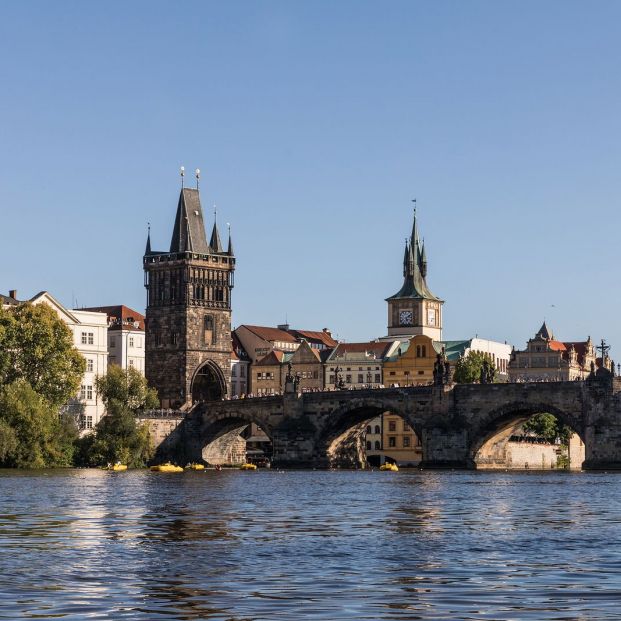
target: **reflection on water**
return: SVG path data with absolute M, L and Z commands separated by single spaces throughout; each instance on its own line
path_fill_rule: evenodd
M 0 619 L 200 619 L 238 621 L 298 620 L 523 619 L 617 619 L 621 588 L 621 474 L 451 472 L 193 472 L 169 475 L 141 472 L 76 471 L 0 472 Z

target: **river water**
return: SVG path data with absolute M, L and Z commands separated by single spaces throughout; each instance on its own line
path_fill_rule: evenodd
M 356 472 L 352 471 L 216 471 L 164 474 L 141 471 L 118 473 L 90 470 L 27 472 L 0 471 L 0 618 L 265 621 L 292 620 L 535 619 L 617 619 L 621 617 L 621 473 Z

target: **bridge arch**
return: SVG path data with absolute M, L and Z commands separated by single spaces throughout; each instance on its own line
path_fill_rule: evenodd
M 322 429 L 317 439 L 315 447 L 315 458 L 320 463 L 326 463 L 332 466 L 355 468 L 364 467 L 366 460 L 365 456 L 366 448 L 363 437 L 369 423 L 373 419 L 385 413 L 390 413 L 399 417 L 412 428 L 417 437 L 421 439 L 421 432 L 420 425 L 411 419 L 401 406 L 385 400 L 370 398 L 362 398 L 352 400 L 332 410 L 327 416 L 326 424 Z
M 570 412 L 549 402 L 521 402 L 517 401 L 504 404 L 486 413 L 477 424 L 471 427 L 468 451 L 469 461 L 472 467 L 490 466 L 495 460 L 499 460 L 513 430 L 536 414 L 547 413 L 552 414 L 563 424 L 571 428 L 579 437 L 583 444 L 585 440 L 585 432 L 581 415 Z
M 193 403 L 211 401 L 220 401 L 227 393 L 227 382 L 221 368 L 212 360 L 208 360 L 198 366 L 193 375 L 191 382 L 191 387 L 190 392 Z
M 267 418 L 258 414 L 252 409 L 240 407 L 233 411 L 219 412 L 203 412 L 202 423 L 196 441 L 201 454 L 201 459 L 211 465 L 240 463 L 246 461 L 246 447 L 241 445 L 239 440 L 241 435 L 254 425 L 267 436 L 270 445 L 265 447 L 270 453 L 266 457 L 271 458 L 271 442 L 273 434 Z

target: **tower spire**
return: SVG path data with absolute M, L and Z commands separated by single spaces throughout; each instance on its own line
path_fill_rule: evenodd
M 214 203 L 214 223 L 211 236 L 210 242 L 210 246 L 213 252 L 218 253 L 222 253 L 223 249 L 218 230 L 217 225 L 217 208 Z
M 405 247 L 403 263 L 403 276 L 406 277 L 408 273 L 409 263 L 409 253 L 408 238 L 406 238 L 405 241 Z
M 145 255 L 147 255 L 151 254 L 151 249 L 150 230 L 150 222 L 148 222 L 148 231 L 147 240 L 146 244 Z
M 227 254 L 230 256 L 234 256 L 232 241 L 231 232 L 231 227 L 230 223 L 227 223 L 228 231 L 228 245 Z

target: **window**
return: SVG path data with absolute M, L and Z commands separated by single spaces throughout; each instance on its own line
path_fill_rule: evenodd
M 237 365 L 233 365 L 231 371 L 232 378 L 237 376 Z
M 364 380 L 363 375 L 364 374 L 358 374 L 358 383 L 363 383 Z
M 390 436 L 389 439 L 389 447 L 393 448 L 396 447 L 396 437 L 394 436 Z
M 375 432 L 376 434 L 380 434 L 381 432 L 380 426 L 378 425 L 376 425 L 375 428 Z
M 396 431 L 396 422 L 394 421 L 389 421 L 389 431 L 394 432 Z
M 81 344 L 87 344 L 87 334 L 86 332 L 82 332 L 81 335 Z
M 375 383 L 381 383 L 381 375 L 378 373 L 376 373 L 375 376 Z
M 245 378 L 246 376 L 246 369 L 245 365 L 241 365 L 240 368 L 240 376 L 241 378 Z
M 372 448 L 372 443 L 371 441 L 367 441 L 366 444 L 366 448 L 367 450 L 371 450 Z
M 381 445 L 380 441 L 375 441 L 375 450 L 379 450 L 381 449 Z
M 410 447 L 410 437 L 408 436 L 404 436 L 403 439 L 403 447 L 405 448 Z
M 86 416 L 86 429 L 92 429 L 93 427 L 93 417 L 91 416 Z
M 353 376 L 349 375 L 346 375 L 346 383 L 352 384 L 351 383 L 351 377 Z
M 85 385 L 81 385 L 80 390 L 80 398 L 81 400 L 85 400 L 86 398 L 86 387 Z
M 261 380 L 262 378 L 262 373 L 258 372 L 257 375 L 257 380 Z
M 130 367 L 134 367 L 134 360 L 132 359 L 129 360 L 129 365 Z
M 94 343 L 94 333 L 90 332 L 88 334 L 88 343 L 89 345 L 93 345 Z
M 390 371 L 389 374 L 391 376 L 395 376 L 396 372 L 392 371 Z
M 87 359 L 87 372 L 93 372 L 94 368 L 94 364 L 93 359 L 89 359 L 91 358 Z
M 316 370 L 314 371 L 313 372 L 313 379 L 318 379 L 318 371 Z
M 366 433 L 368 434 L 372 433 L 372 428 L 369 424 L 366 428 Z
M 129 338 L 129 347 L 134 347 L 134 338 L 135 337 L 131 336 Z M 174 342 L 176 342 L 176 334 L 174 333 L 173 332 Z
M 424 370 L 419 370 L 418 373 L 418 375 L 424 375 Z
M 335 376 L 336 375 L 333 374 L 329 375 L 329 382 L 330 384 L 334 384 L 335 380 Z
M 88 400 L 92 400 L 93 398 L 93 386 L 91 385 L 87 385 L 86 388 L 86 399 Z

